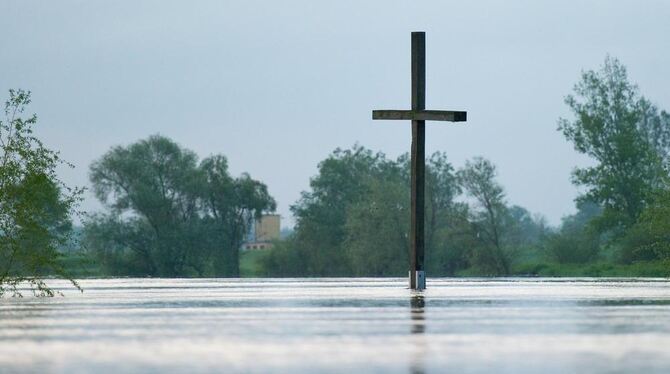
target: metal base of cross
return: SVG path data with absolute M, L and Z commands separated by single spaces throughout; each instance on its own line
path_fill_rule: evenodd
M 425 271 L 415 271 L 416 286 L 413 290 L 425 290 L 426 288 L 426 278 Z M 409 281 L 410 283 L 409 288 L 412 289 L 411 279 L 412 277 L 412 272 L 410 271 L 408 275 L 409 275 Z

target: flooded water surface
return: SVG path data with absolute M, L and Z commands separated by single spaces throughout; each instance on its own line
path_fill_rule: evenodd
M 110 279 L 81 281 L 84 293 L 75 292 L 63 282 L 52 283 L 64 292 L 65 297 L 0 299 L 0 372 L 138 373 L 190 372 L 299 373 L 326 372 L 366 373 L 519 372 L 567 373 L 670 372 L 670 281 L 659 279 L 429 279 L 427 291 L 417 293 L 406 289 L 405 279 L 268 279 L 246 280 L 212 279 Z

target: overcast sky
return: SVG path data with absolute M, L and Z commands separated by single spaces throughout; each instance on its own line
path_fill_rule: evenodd
M 357 142 L 394 158 L 410 149 L 410 123 L 395 121 L 371 121 L 371 109 L 404 109 L 410 106 L 410 31 L 427 31 L 427 109 L 468 110 L 467 124 L 428 122 L 426 152 L 445 151 L 456 168 L 475 155 L 489 158 L 499 167 L 499 180 L 505 187 L 509 201 L 546 216 L 552 224 L 574 211 L 573 199 L 579 192 L 569 181 L 571 169 L 589 161 L 576 153 L 556 129 L 557 118 L 570 115 L 563 101 L 578 79 L 581 70 L 599 68 L 607 54 L 619 58 L 644 95 L 662 108 L 670 109 L 670 1 L 346 1 L 248 1 L 19 1 L 5 0 L 0 3 L 0 85 L 3 102 L 8 88 L 23 88 L 33 91 L 31 111 L 39 114 L 38 135 L 77 167 L 61 173 L 67 184 L 88 185 L 88 165 L 114 145 L 125 145 L 158 132 L 197 152 L 202 157 L 218 152 L 227 156 L 233 175 L 245 171 L 266 183 L 288 225 L 292 224 L 289 208 L 309 186 L 309 179 L 317 173 L 317 164 L 337 147 L 350 147 Z M 101 208 L 90 195 L 82 207 L 88 211 Z

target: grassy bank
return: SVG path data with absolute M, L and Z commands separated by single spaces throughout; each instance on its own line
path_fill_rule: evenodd
M 105 277 L 100 267 L 91 256 L 84 253 L 67 253 L 62 256 L 61 263 L 66 270 L 68 274 L 74 278 L 88 278 Z
M 547 277 L 670 277 L 670 261 L 640 262 L 632 264 L 618 264 L 603 262 L 580 264 L 562 264 L 544 261 L 529 261 L 512 266 L 512 276 Z M 80 253 L 74 253 L 63 256 L 63 264 L 72 276 L 76 278 L 99 277 L 106 276 L 92 258 Z M 241 277 L 248 278 L 263 277 L 265 273 L 260 260 L 266 252 L 262 251 L 245 251 L 240 253 L 240 269 Z M 480 272 L 475 269 L 468 269 L 457 273 L 458 277 L 471 277 L 488 276 Z
M 578 264 L 562 264 L 547 262 L 526 263 L 519 265 L 513 269 L 513 274 L 519 276 L 561 277 L 670 277 L 670 262 L 666 261 L 656 261 L 652 262 L 639 262 L 631 264 L 596 263 Z
M 260 263 L 260 259 L 264 254 L 264 250 L 250 250 L 248 251 L 242 251 L 240 254 L 240 273 L 241 277 L 246 278 L 262 277 L 264 273 L 262 265 Z

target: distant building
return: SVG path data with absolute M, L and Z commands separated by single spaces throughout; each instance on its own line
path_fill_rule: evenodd
M 277 214 L 267 214 L 255 221 L 252 227 L 252 234 L 250 240 L 243 244 L 242 249 L 245 250 L 255 250 L 272 248 L 274 240 L 280 240 L 280 216 Z

